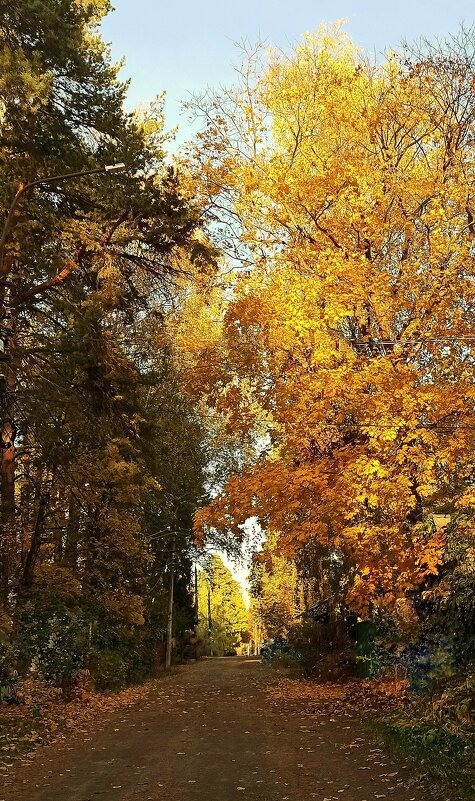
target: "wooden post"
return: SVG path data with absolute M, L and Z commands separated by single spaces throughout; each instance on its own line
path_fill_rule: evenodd
M 198 586 L 198 569 L 195 563 L 194 572 L 194 591 L 195 589 L 194 602 L 195 625 L 198 625 L 199 621 L 199 609 Z
M 172 654 L 173 624 L 173 607 L 174 585 L 174 568 L 175 546 L 175 532 L 172 533 L 172 544 L 170 566 L 169 591 L 168 598 L 168 608 L 167 633 L 165 667 L 167 670 L 171 668 Z

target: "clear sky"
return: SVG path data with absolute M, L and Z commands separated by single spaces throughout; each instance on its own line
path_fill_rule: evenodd
M 331 22 L 343 18 L 348 20 L 347 30 L 357 45 L 377 54 L 388 48 L 396 48 L 402 38 L 413 40 L 422 36 L 434 38 L 456 31 L 461 22 L 475 24 L 475 0 L 332 0 L 209 0 L 115 0 L 115 11 L 106 18 L 102 27 L 104 38 L 111 43 L 114 60 L 125 55 L 126 63 L 121 76 L 131 79 L 129 101 L 131 106 L 151 100 L 164 88 L 167 93 L 167 127 L 180 126 L 180 141 L 189 133 L 186 120 L 180 113 L 180 104 L 193 92 L 233 82 L 233 63 L 239 61 L 234 42 L 246 39 L 254 43 L 259 38 L 279 47 L 287 48 L 297 43 L 304 32 L 316 30 L 321 21 Z

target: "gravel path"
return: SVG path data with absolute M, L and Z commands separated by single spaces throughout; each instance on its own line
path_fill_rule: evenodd
M 181 801 L 312 801 L 370 801 L 387 798 L 396 801 L 426 801 L 428 796 L 420 790 L 407 769 L 387 758 L 377 744 L 368 739 L 357 718 L 351 711 L 334 715 L 309 705 L 308 699 L 288 698 L 284 691 L 289 682 L 254 659 L 227 658 L 207 660 L 180 668 L 171 675 L 156 682 L 143 703 L 103 717 L 95 729 L 68 734 L 65 739 L 40 748 L 28 764 L 18 765 L 0 792 L 0 801 Z

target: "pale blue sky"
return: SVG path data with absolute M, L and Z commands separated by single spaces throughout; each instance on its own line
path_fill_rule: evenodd
M 103 37 L 111 43 L 114 60 L 125 55 L 126 63 L 121 76 L 131 78 L 130 105 L 151 100 L 164 88 L 167 93 L 166 115 L 168 128 L 180 124 L 180 141 L 188 134 L 186 119 L 180 115 L 180 105 L 190 93 L 221 84 L 229 84 L 233 79 L 232 63 L 238 60 L 233 42 L 246 38 L 253 42 L 260 38 L 284 49 L 296 43 L 304 32 L 315 30 L 322 20 L 329 21 L 344 18 L 348 20 L 347 30 L 357 45 L 378 54 L 388 47 L 396 48 L 403 37 L 413 40 L 422 36 L 434 38 L 456 31 L 462 21 L 469 25 L 475 23 L 475 0 L 332 0 L 248 0 L 180 0 L 174 3 L 161 0 L 115 0 L 115 11 L 103 22 Z

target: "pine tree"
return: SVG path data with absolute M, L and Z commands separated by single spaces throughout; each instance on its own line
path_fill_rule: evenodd
M 213 258 L 197 234 L 199 210 L 182 188 L 179 175 L 165 163 L 162 101 L 134 115 L 123 111 L 125 89 L 96 30 L 108 2 L 38 2 L 0 4 L 0 61 L 7 67 L 0 78 L 0 144 L 1 200 L 7 227 L 0 267 L 0 290 L 3 307 L 4 378 L 2 390 L 1 583 L 6 619 L 16 639 L 47 654 L 36 637 L 38 620 L 46 633 L 63 620 L 73 648 L 80 640 L 103 687 L 114 673 L 123 681 L 152 666 L 155 642 L 164 635 L 154 610 L 163 601 L 168 557 L 165 543 L 153 538 L 164 522 L 185 531 L 177 564 L 177 600 L 192 623 L 191 597 L 188 592 L 192 514 L 203 491 L 203 453 L 196 415 L 182 395 L 162 322 L 184 282 L 212 267 Z M 39 184 L 21 193 L 14 215 L 7 216 L 16 192 L 36 180 L 124 161 L 127 171 L 115 177 L 99 174 Z M 87 631 L 82 641 L 74 632 Z

